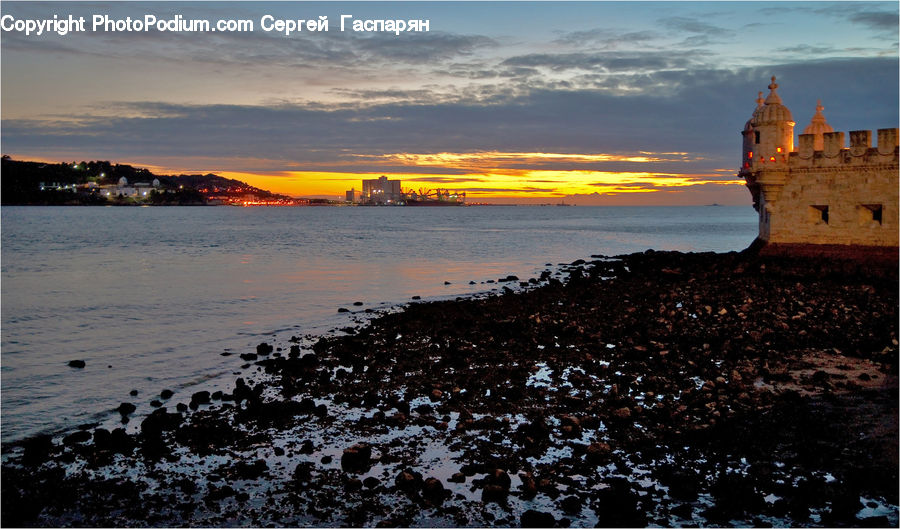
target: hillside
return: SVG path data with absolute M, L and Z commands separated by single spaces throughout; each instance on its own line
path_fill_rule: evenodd
M 275 194 L 240 181 L 212 174 L 198 175 L 157 175 L 145 168 L 137 168 L 130 165 L 102 161 L 49 163 L 14 160 L 4 155 L 0 167 L 0 196 L 3 205 L 85 205 L 125 203 L 129 201 L 117 196 L 113 188 L 124 177 L 130 185 L 158 181 L 159 185 L 153 188 L 145 198 L 133 199 L 131 203 L 143 201 L 154 204 L 174 204 L 193 205 L 251 196 L 266 200 L 289 200 L 285 196 Z M 112 189 L 111 193 L 98 192 L 104 189 Z

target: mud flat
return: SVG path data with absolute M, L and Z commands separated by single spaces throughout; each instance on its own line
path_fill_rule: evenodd
M 479 299 L 418 303 L 337 335 L 311 339 L 292 337 L 242 352 L 242 378 L 225 392 L 159 396 L 157 412 L 134 418 L 125 407 L 118 411 L 130 427 L 112 430 L 90 425 L 63 435 L 39 437 L 4 447 L 2 478 L 3 526 L 684 526 L 896 526 L 898 522 L 898 288 L 896 264 L 879 271 L 857 265 L 759 257 L 753 253 L 697 254 L 651 252 L 576 262 L 522 284 L 522 290 Z

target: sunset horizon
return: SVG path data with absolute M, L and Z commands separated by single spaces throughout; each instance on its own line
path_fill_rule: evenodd
M 30 34 L 15 30 L 15 23 L 31 19 L 91 17 L 96 9 L 81 3 L 37 4 L 4 2 L 2 153 L 24 161 L 107 160 L 167 173 L 213 173 L 292 197 L 339 197 L 365 179 L 385 175 L 411 189 L 441 188 L 465 192 L 470 201 L 505 203 L 565 202 L 602 205 L 751 204 L 742 180 L 737 177 L 739 126 L 751 116 L 756 96 L 775 74 L 800 128 L 809 122 L 819 98 L 836 130 L 857 130 L 897 114 L 897 38 L 890 4 L 625 2 L 575 3 L 558 10 L 541 3 L 388 3 L 211 4 L 149 3 L 108 4 L 107 19 L 152 16 L 252 21 L 255 31 L 224 33 L 111 31 L 112 25 L 82 32 Z M 428 30 L 399 33 L 349 30 L 349 20 L 368 19 L 429 20 Z M 295 19 L 328 19 L 328 31 L 275 31 L 272 21 Z M 733 46 L 732 36 L 738 34 L 751 45 Z M 349 17 L 347 31 L 340 31 L 341 16 Z

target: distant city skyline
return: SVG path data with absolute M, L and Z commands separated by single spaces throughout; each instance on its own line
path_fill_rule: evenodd
M 381 175 L 402 181 L 404 188 L 444 188 L 465 191 L 470 202 L 557 202 L 616 205 L 751 204 L 750 194 L 738 177 L 742 128 L 773 74 L 778 77 L 779 93 L 801 132 L 822 100 L 825 117 L 837 132 L 898 126 L 898 4 L 894 2 L 274 2 L 3 3 L 2 15 L 9 21 L 100 14 L 117 20 L 151 14 L 159 18 L 254 20 L 253 33 L 93 32 L 33 35 L 3 30 L 0 92 L 2 153 L 17 159 L 52 161 L 108 160 L 148 168 L 159 173 L 215 173 L 289 196 L 343 196 L 345 191 Z M 358 19 L 429 19 L 429 31 L 403 34 L 339 31 L 342 13 Z M 299 31 L 289 36 L 259 29 L 259 20 L 268 13 L 274 19 L 329 19 L 329 32 Z

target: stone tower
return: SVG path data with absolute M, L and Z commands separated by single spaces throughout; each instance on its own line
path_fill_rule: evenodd
M 899 214 L 898 207 L 898 128 L 878 129 L 877 146 L 873 147 L 871 130 L 851 131 L 849 149 L 845 144 L 845 133 L 835 131 L 826 121 L 820 100 L 810 124 L 799 138 L 799 150 L 794 152 L 793 128 L 795 124 L 790 111 L 782 102 L 773 75 L 768 97 L 763 101 L 760 92 L 756 108 L 742 131 L 743 141 L 742 164 L 738 176 L 744 178 L 753 198 L 754 207 L 759 213 L 759 242 L 770 253 L 851 255 L 870 259 L 874 254 L 897 260 Z

